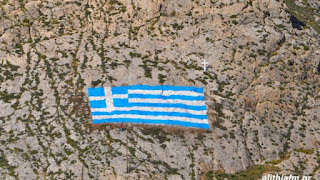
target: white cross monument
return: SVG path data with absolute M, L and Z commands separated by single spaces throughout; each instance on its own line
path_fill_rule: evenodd
M 206 71 L 207 71 L 207 68 L 208 62 L 206 62 L 205 58 L 204 61 L 200 64 L 203 64 L 203 70 Z

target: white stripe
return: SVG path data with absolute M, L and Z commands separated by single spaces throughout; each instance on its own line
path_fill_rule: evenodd
M 107 108 L 107 112 L 112 112 L 114 109 L 113 99 L 111 87 L 105 87 L 104 90 L 105 92 L 105 96 Z
M 142 119 L 159 120 L 173 120 L 186 122 L 201 123 L 208 123 L 208 120 L 206 119 L 199 119 L 183 117 L 167 116 L 158 116 L 144 115 L 126 114 L 122 114 L 118 115 L 97 115 L 92 117 L 93 119 L 97 119 L 97 120 L 101 119 L 105 119 L 122 118 L 133 118 Z
M 115 94 L 114 93 L 113 98 L 123 99 L 127 99 L 128 98 L 128 94 Z
M 169 112 L 167 113 L 174 112 L 187 113 L 195 115 L 207 115 L 207 111 L 205 110 L 198 111 L 196 110 L 191 110 L 182 108 L 168 107 L 143 107 L 135 106 L 133 107 L 115 107 L 114 110 L 117 111 L 129 111 L 134 110 L 143 111 L 147 111 L 164 112 Z M 105 108 L 91 108 L 91 112 L 105 112 L 108 110 Z
M 181 104 L 197 106 L 205 106 L 205 102 L 204 101 L 200 101 L 194 100 L 195 101 L 188 100 L 172 99 L 152 99 L 136 98 L 130 98 L 129 101 L 129 103 L 159 103 L 164 104 L 162 103 L 169 104 Z
M 203 93 L 193 92 L 195 91 L 181 91 L 165 90 L 130 90 L 129 88 L 128 93 L 131 94 L 142 94 L 159 95 L 169 96 L 172 95 L 178 95 L 195 96 L 204 96 Z
M 105 96 L 91 96 L 90 95 L 89 100 L 92 101 L 105 100 Z

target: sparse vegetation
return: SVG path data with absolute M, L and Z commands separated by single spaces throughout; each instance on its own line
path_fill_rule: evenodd
M 226 178 L 229 180 L 254 180 L 261 179 L 263 173 L 270 172 L 270 173 L 273 172 L 274 173 L 279 171 L 280 169 L 277 167 L 266 165 L 255 165 L 248 169 L 248 170 L 235 173 L 236 174 L 229 174 L 222 171 L 214 171 L 216 172 L 210 171 L 206 173 L 206 178 L 209 180 L 209 179 L 213 179 L 213 177 L 217 178 L 217 180 L 223 180 Z
M 285 2 L 288 8 L 288 11 L 293 15 L 299 20 L 303 22 L 311 27 L 320 34 L 320 27 L 319 23 L 315 21 L 315 16 L 320 16 L 320 12 L 316 9 L 312 8 L 309 4 L 308 1 L 303 1 L 304 6 L 299 6 L 295 3 L 298 1 L 294 0 L 285 0 Z

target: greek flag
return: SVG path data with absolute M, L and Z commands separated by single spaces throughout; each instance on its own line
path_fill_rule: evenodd
M 209 126 L 203 88 L 192 87 L 172 86 L 166 85 L 160 86 L 138 85 L 131 85 L 133 86 L 88 88 L 88 91 L 93 122 L 94 124 L 99 123 L 135 123 L 152 124 L 175 125 L 198 128 L 209 129 Z

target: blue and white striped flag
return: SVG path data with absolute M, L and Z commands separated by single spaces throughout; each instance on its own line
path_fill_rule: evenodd
M 170 86 L 166 85 L 160 86 L 138 85 L 131 85 L 133 86 L 88 88 L 89 97 L 93 123 L 133 123 L 154 124 L 175 125 L 198 128 L 209 129 L 209 126 L 203 88 L 192 87 Z

